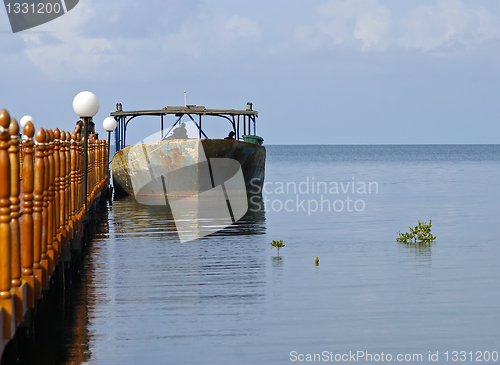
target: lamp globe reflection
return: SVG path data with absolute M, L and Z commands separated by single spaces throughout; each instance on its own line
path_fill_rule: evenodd
M 113 117 L 108 117 L 104 119 L 103 123 L 103 127 L 107 132 L 111 132 L 115 130 L 117 126 L 117 122 L 116 121 Z
M 99 101 L 95 94 L 91 92 L 87 91 L 83 91 L 76 95 L 73 101 L 73 109 L 75 113 L 79 117 L 83 118 L 87 117 L 88 118 L 93 117 L 98 111 L 100 106 Z

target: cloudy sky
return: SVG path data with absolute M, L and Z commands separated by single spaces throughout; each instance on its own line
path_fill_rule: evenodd
M 101 122 L 121 101 L 124 110 L 155 109 L 184 103 L 183 91 L 187 90 L 188 104 L 204 105 L 208 108 L 245 108 L 246 102 L 251 101 L 259 112 L 258 132 L 268 144 L 384 144 L 417 143 L 497 143 L 500 139 L 499 91 L 500 79 L 500 0 L 328 0 L 288 1 L 256 0 L 249 2 L 222 0 L 203 1 L 195 0 L 80 0 L 79 4 L 67 14 L 49 23 L 15 34 L 11 32 L 6 12 L 0 12 L 0 84 L 2 107 L 18 118 L 26 114 L 34 116 L 37 126 L 73 128 L 77 119 L 72 110 L 72 100 L 79 91 L 90 90 L 100 98 L 101 108 L 95 119 L 98 132 L 104 133 Z M 160 121 L 150 118 L 136 119 L 129 132 L 128 143 L 134 143 L 157 130 Z M 217 132 L 208 137 L 224 137 Z

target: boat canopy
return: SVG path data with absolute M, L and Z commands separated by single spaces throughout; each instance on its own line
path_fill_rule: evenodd
M 252 103 L 247 103 L 246 110 L 224 109 L 207 109 L 203 106 L 192 105 L 180 106 L 168 106 L 158 110 L 145 110 L 123 111 L 121 103 L 118 102 L 116 111 L 109 114 L 114 117 L 117 122 L 117 127 L 115 130 L 115 141 L 116 151 L 125 148 L 126 132 L 128 124 L 130 121 L 139 116 L 159 116 L 161 120 L 162 139 L 163 138 L 164 124 L 164 115 L 174 115 L 178 118 L 171 129 L 180 123 L 181 119 L 186 116 L 195 124 L 199 131 L 199 138 L 208 138 L 202 128 L 202 116 L 215 116 L 227 119 L 232 124 L 236 139 L 239 140 L 245 135 L 256 135 L 256 123 L 255 121 L 258 116 L 258 111 L 253 110 Z M 242 128 L 243 133 L 240 133 Z

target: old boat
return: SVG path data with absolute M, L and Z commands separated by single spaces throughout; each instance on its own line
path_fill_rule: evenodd
M 247 103 L 246 110 L 222 109 L 208 109 L 203 106 L 188 105 L 184 106 L 168 106 L 158 110 L 146 110 L 124 111 L 121 104 L 117 104 L 117 110 L 109 114 L 118 122 L 115 131 L 116 152 L 111 164 L 115 197 L 132 195 L 138 198 L 157 197 L 162 194 L 166 198 L 176 196 L 187 196 L 209 190 L 219 184 L 223 185 L 240 171 L 245 182 L 238 185 L 246 190 L 247 197 L 261 194 L 265 171 L 266 148 L 262 145 L 263 139 L 256 134 L 256 119 L 259 113 L 252 108 L 252 103 Z M 161 131 L 132 146 L 126 146 L 127 127 L 132 120 L 146 116 L 160 117 Z M 232 138 L 208 138 L 203 128 L 207 125 L 207 117 L 217 117 L 229 122 Z M 187 138 L 184 122 L 190 123 L 195 129 L 197 138 Z M 175 121 L 169 129 L 163 129 L 166 116 L 175 116 Z

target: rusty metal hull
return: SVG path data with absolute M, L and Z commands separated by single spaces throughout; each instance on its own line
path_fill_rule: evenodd
M 219 139 L 185 139 L 146 143 L 127 147 L 117 152 L 112 159 L 112 166 L 113 182 L 116 198 L 130 195 L 134 196 L 134 184 L 137 192 L 137 181 L 144 180 L 139 194 L 152 196 L 165 195 L 181 196 L 204 190 L 201 185 L 206 171 L 203 167 L 202 161 L 217 158 L 227 158 L 235 160 L 240 163 L 248 196 L 261 194 L 265 175 L 265 167 L 266 151 L 263 146 L 242 141 Z M 165 181 L 158 178 L 157 171 L 169 171 L 169 175 L 182 174 L 182 179 L 171 179 L 177 183 L 165 190 Z

